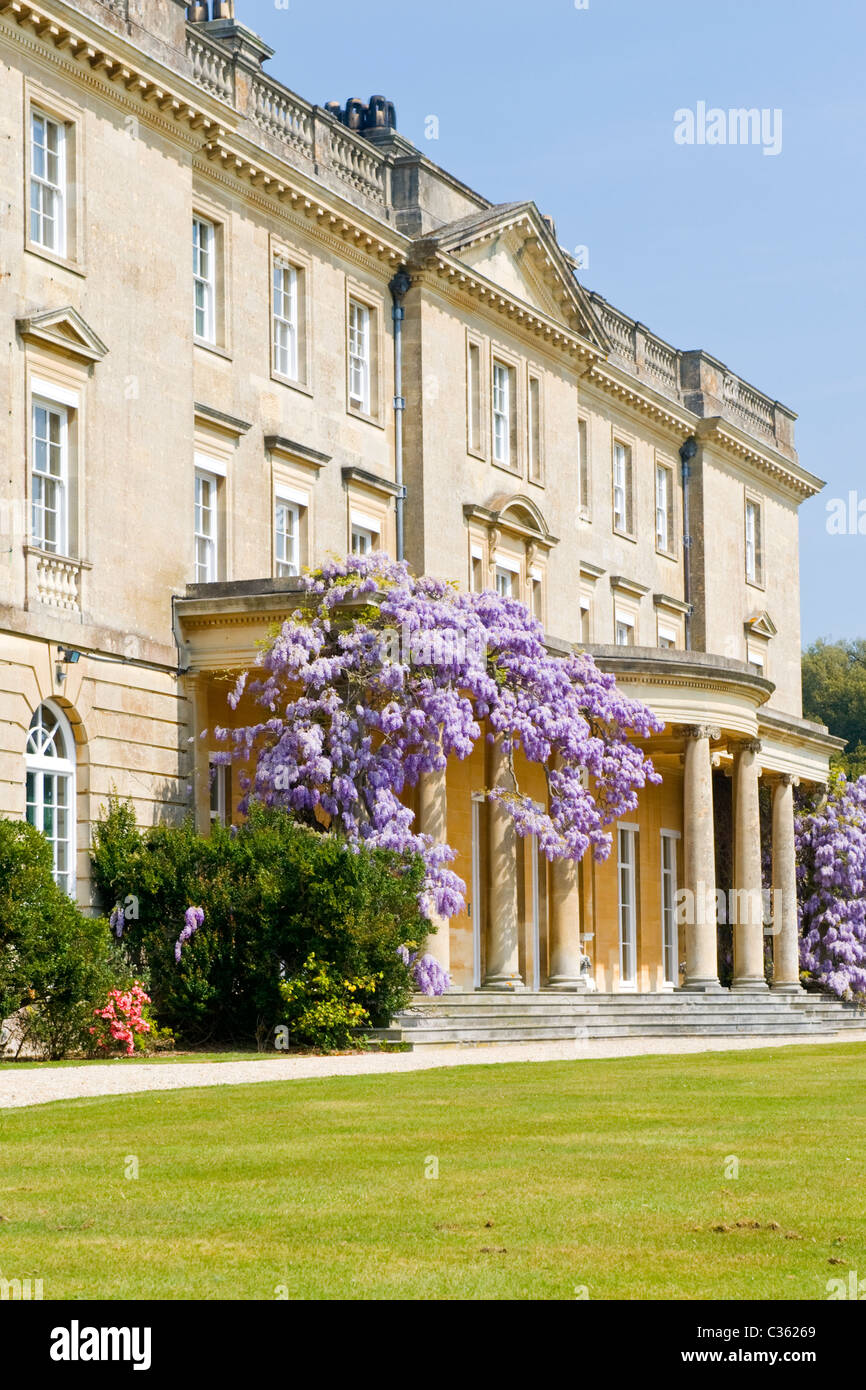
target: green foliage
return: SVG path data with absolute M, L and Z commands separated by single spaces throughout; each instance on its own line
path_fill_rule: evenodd
M 17 1014 L 28 1044 L 35 1044 L 48 1058 L 59 1059 L 87 1045 L 93 1009 L 104 1000 L 110 987 L 117 982 L 117 962 L 106 921 L 84 915 L 53 880 L 51 848 L 43 835 L 27 823 L 0 819 L 0 1021 Z
M 370 1024 L 370 1015 L 359 999 L 375 994 L 378 981 L 376 976 L 344 978 L 328 964 L 320 961 L 311 952 L 298 974 L 280 985 L 280 993 L 286 1008 L 286 1022 L 291 1038 L 322 1051 L 335 1051 L 364 1045 L 357 1030 Z
M 133 894 L 137 915 L 126 922 L 122 942 L 129 967 L 138 978 L 146 979 L 160 1023 L 192 1043 L 273 1038 L 275 1028 L 286 1021 L 280 982 L 298 976 L 311 952 L 344 979 L 377 977 L 376 991 L 361 992 L 359 1001 L 375 1024 L 386 1024 L 395 1011 L 407 1003 L 413 986 L 396 949 L 405 941 L 423 939 L 427 928 L 416 907 L 424 872 L 420 858 L 404 858 L 382 851 L 350 851 L 338 837 L 302 827 L 285 813 L 254 806 L 246 824 L 235 831 L 216 825 L 209 836 L 199 836 L 192 824 L 138 831 L 115 797 L 95 830 L 94 876 L 106 903 L 124 902 Z M 180 963 L 175 961 L 175 944 L 183 927 L 184 911 L 193 904 L 204 909 L 204 924 L 184 946 Z
M 833 767 L 844 771 L 851 781 L 866 773 L 866 639 L 830 642 L 820 639 L 803 652 L 802 671 L 804 712 L 806 717 L 825 723 L 832 734 L 848 741 L 847 749 L 833 757 Z

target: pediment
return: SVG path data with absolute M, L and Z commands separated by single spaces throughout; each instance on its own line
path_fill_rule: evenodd
M 94 362 L 101 360 L 108 353 L 108 348 L 79 312 L 70 305 L 60 309 L 46 311 L 17 320 L 19 335 L 25 340 L 34 341 L 63 352 L 79 360 Z
M 764 611 L 755 617 L 748 620 L 745 625 L 747 631 L 750 635 L 771 639 L 777 635 L 778 629 L 768 613 Z
M 550 226 L 532 202 L 499 205 L 442 227 L 420 239 L 416 245 L 419 252 L 434 250 L 443 253 L 537 312 L 564 324 L 604 352 L 611 346 L 587 295 L 576 279 Z

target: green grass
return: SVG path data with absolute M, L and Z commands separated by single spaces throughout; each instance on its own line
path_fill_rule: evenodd
M 0 1268 L 5 1278 L 43 1278 L 45 1298 L 274 1298 L 281 1287 L 293 1298 L 574 1298 L 582 1285 L 592 1298 L 826 1298 L 827 1279 L 866 1273 L 866 1045 L 835 1045 L 668 1057 L 475 1066 L 402 1074 L 293 1081 L 64 1102 L 0 1113 Z M 139 1178 L 123 1176 L 127 1154 L 138 1157 Z M 729 1155 L 739 1159 L 739 1177 L 724 1173 Z M 431 1155 L 438 1159 L 438 1179 L 424 1178 Z

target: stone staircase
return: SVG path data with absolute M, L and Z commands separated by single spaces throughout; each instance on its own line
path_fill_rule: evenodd
M 478 1045 L 511 1042 L 700 1036 L 792 1037 L 798 1035 L 835 1037 L 866 1032 L 866 1010 L 822 994 L 808 993 L 791 998 L 776 994 L 752 995 L 725 991 L 715 994 L 666 993 L 650 994 L 568 994 L 522 991 L 512 994 L 493 992 L 455 992 L 433 999 L 416 995 L 408 1009 L 397 1015 L 389 1029 L 374 1030 L 372 1037 L 382 1043 L 397 1042 L 417 1047 L 453 1044 Z

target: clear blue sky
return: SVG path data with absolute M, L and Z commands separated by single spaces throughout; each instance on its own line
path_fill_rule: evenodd
M 866 142 L 866 4 L 850 0 L 589 0 L 589 9 L 576 9 L 574 0 L 445 0 L 425 4 L 403 0 L 290 0 L 286 10 L 271 0 L 235 0 L 238 17 L 277 50 L 266 70 L 316 103 L 381 92 L 396 103 L 399 129 L 436 161 L 494 202 L 530 198 L 555 218 L 562 245 L 589 247 L 590 261 L 583 282 L 681 348 L 703 348 L 798 414 L 797 441 L 802 464 L 828 482 L 824 492 L 801 509 L 802 638 L 866 636 L 866 535 L 828 535 L 826 501 L 855 489 L 866 500 L 862 423 L 866 391 L 866 246 L 864 242 L 864 146 Z M 775 157 L 754 146 L 676 145 L 674 111 L 706 106 L 782 109 L 782 149 Z M 425 118 L 438 116 L 439 140 L 425 140 Z

